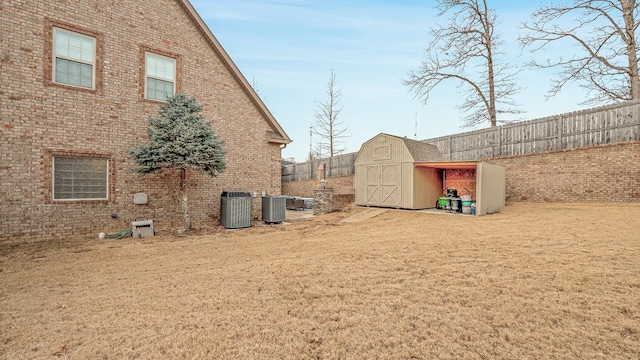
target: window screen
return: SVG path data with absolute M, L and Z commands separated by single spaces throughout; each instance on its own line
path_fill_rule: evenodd
M 175 59 L 165 57 L 150 53 L 146 53 L 146 98 L 164 101 L 168 97 L 174 95 L 175 71 Z
M 81 199 L 108 199 L 108 158 L 79 157 L 55 156 L 53 159 L 53 200 Z
M 87 36 L 56 28 L 54 28 L 54 82 L 59 83 L 89 88 L 93 88 L 95 47 L 95 39 Z

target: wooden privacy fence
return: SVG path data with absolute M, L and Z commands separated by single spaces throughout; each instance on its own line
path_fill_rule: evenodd
M 424 140 L 423 141 L 437 146 L 446 160 L 453 161 L 479 160 L 500 157 L 521 155 L 556 150 L 581 148 L 613 143 L 640 140 L 640 101 L 632 101 L 623 103 L 569 113 L 479 130 Z M 331 165 L 334 158 L 320 159 L 315 161 L 286 166 L 282 167 L 282 181 L 305 180 L 315 178 L 318 165 L 322 163 Z M 335 173 L 327 172 L 328 176 L 350 175 L 354 173 L 354 163 L 358 153 L 353 153 L 340 156 L 335 164 L 340 170 Z
M 307 162 L 282 166 L 282 181 L 296 181 L 314 179 L 317 177 L 317 171 L 320 164 L 325 164 L 326 176 L 341 176 L 354 174 L 355 169 L 354 164 L 358 153 L 350 153 L 328 158 L 319 159 Z
M 553 116 L 535 120 L 519 122 L 513 124 L 431 139 L 422 140 L 437 146 L 447 160 L 455 161 L 476 160 L 519 155 L 565 149 L 572 149 L 628 141 L 640 140 L 640 102 L 627 102 L 614 105 Z

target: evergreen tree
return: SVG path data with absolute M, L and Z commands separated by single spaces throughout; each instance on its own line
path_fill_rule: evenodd
M 214 177 L 225 170 L 226 166 L 225 159 L 224 142 L 215 135 L 210 123 L 205 121 L 205 117 L 201 113 L 203 107 L 197 104 L 196 99 L 183 94 L 178 94 L 168 98 L 166 103 L 160 106 L 159 117 L 155 118 L 149 118 L 149 127 L 147 131 L 149 138 L 149 142 L 129 151 L 138 166 L 132 170 L 142 175 L 150 173 L 159 173 L 168 169 L 178 169 L 180 173 L 180 185 L 182 197 L 182 207 L 184 215 L 184 226 L 186 230 L 191 229 L 191 218 L 189 212 L 188 197 L 186 191 L 186 168 L 194 169 Z

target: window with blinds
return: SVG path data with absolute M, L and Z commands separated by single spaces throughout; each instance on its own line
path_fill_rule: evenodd
M 156 100 L 165 101 L 169 97 L 174 95 L 175 81 L 176 63 L 175 59 L 170 58 L 147 52 L 145 55 L 146 68 L 145 85 L 145 98 Z
M 53 200 L 106 200 L 108 197 L 108 158 L 90 157 L 53 156 Z
M 54 28 L 53 37 L 53 66 L 54 82 L 64 84 L 93 89 L 94 85 L 95 53 L 96 43 L 95 38 L 58 28 Z

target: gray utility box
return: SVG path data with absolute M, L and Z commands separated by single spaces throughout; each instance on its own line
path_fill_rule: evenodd
M 251 193 L 238 191 L 223 191 L 221 197 L 220 222 L 222 226 L 228 229 L 246 228 L 251 226 L 251 218 L 252 200 Z
M 153 227 L 153 220 L 137 220 L 132 222 L 132 232 L 133 230 L 132 236 L 135 238 L 141 238 L 152 237 L 155 233 Z
M 286 212 L 286 197 L 282 196 L 263 196 L 262 199 L 262 218 L 264 222 L 269 224 L 276 223 L 280 223 L 284 221 Z

